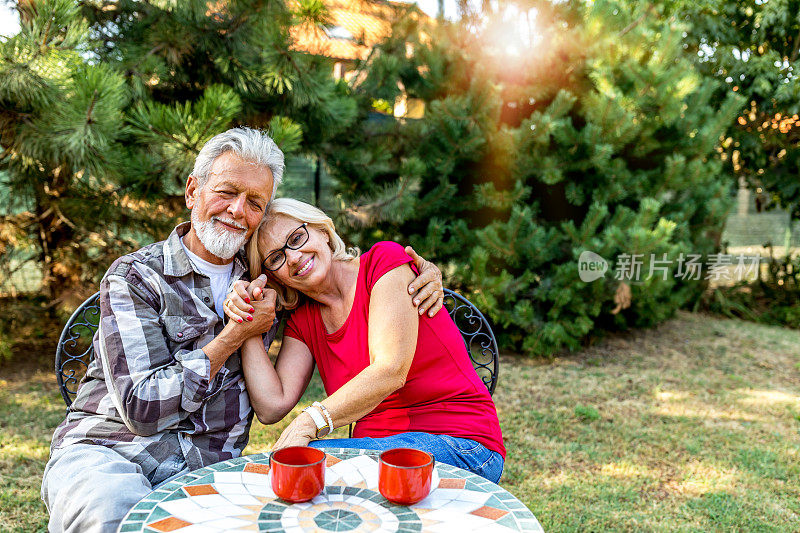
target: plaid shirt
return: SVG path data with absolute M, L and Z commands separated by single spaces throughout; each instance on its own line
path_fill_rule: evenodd
M 230 356 L 214 378 L 210 379 L 210 363 L 202 348 L 221 332 L 224 324 L 215 311 L 209 278 L 198 271 L 190 261 L 179 239 L 188 232 L 190 225 L 186 222 L 176 227 L 166 241 L 152 244 L 114 261 L 101 282 L 99 303 L 101 310 L 100 326 L 93 340 L 95 355 L 66 418 L 54 432 L 52 450 L 76 443 L 91 443 L 110 447 L 142 468 L 149 479 L 160 463 L 180 450 L 191 470 L 240 455 L 247 443 L 253 413 L 245 387 L 239 350 Z M 234 261 L 231 282 L 247 277 L 246 261 L 238 254 Z M 273 340 L 277 327 L 273 326 L 265 338 L 266 346 Z

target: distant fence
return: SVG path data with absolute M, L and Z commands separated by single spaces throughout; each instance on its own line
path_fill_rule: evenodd
M 287 161 L 283 182 L 280 186 L 278 192 L 279 196 L 293 198 L 316 205 L 326 211 L 333 207 L 332 203 L 334 199 L 335 182 L 326 169 L 324 161 L 318 169 L 319 159 L 315 156 L 296 156 Z M 318 178 L 319 184 L 318 197 L 315 190 L 315 183 Z
M 777 210 L 758 213 L 733 214 L 728 217 L 722 236 L 722 242 L 727 244 L 729 248 L 754 247 L 760 247 L 768 243 L 782 250 L 784 246 L 795 247 L 800 246 L 800 221 L 792 222 L 788 212 Z

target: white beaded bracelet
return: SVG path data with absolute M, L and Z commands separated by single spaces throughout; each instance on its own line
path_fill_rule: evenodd
M 325 406 L 316 400 L 312 405 L 317 407 L 321 410 L 327 421 L 329 429 L 329 434 L 333 432 L 335 428 L 333 422 L 332 418 L 329 412 Z
M 317 429 L 316 432 L 318 436 L 318 434 L 320 429 L 324 428 L 327 425 L 321 410 L 320 410 L 312 405 L 305 408 L 303 411 L 309 414 L 314 422 Z

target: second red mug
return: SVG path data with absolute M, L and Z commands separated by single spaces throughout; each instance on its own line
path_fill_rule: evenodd
M 298 503 L 308 501 L 321 493 L 324 487 L 325 475 L 326 456 L 323 451 L 315 448 L 296 446 L 281 449 L 273 452 L 270 458 L 270 465 L 272 490 L 279 498 L 292 503 Z
M 410 448 L 395 448 L 381 453 L 379 460 L 379 491 L 389 501 L 403 505 L 411 505 L 422 500 L 430 493 L 435 460 L 431 455 L 423 451 Z

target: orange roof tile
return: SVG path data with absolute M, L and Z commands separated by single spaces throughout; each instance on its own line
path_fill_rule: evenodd
M 290 28 L 290 35 L 293 41 L 292 50 L 344 60 L 362 60 L 366 58 L 373 47 L 390 36 L 392 22 L 406 10 L 408 4 L 375 0 L 325 0 L 331 27 L 341 27 L 352 35 L 353 39 L 338 38 L 330 35 L 323 29 L 310 24 L 301 24 Z

